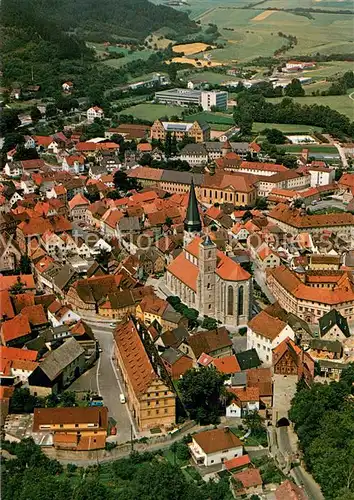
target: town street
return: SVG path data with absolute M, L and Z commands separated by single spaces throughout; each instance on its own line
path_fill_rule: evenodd
M 119 395 L 125 392 L 123 383 L 121 377 L 112 360 L 113 348 L 113 332 L 114 328 L 108 322 L 84 319 L 90 325 L 102 351 L 95 365 L 81 376 L 70 386 L 69 390 L 82 391 L 96 391 L 99 395 L 103 397 L 104 404 L 108 407 L 109 414 L 117 423 L 117 434 L 116 441 L 119 443 L 129 441 L 131 437 L 135 438 L 137 434 L 135 423 L 132 418 L 127 405 L 120 403 Z

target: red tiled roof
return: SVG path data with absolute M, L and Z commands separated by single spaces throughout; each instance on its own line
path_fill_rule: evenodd
M 36 361 L 38 354 L 38 352 L 34 350 L 23 349 L 14 347 L 0 346 L 0 359 L 5 359 L 13 361 L 15 360 L 32 361 Z
M 0 291 L 7 290 L 8 290 L 14 285 L 18 282 L 18 278 L 20 278 L 20 281 L 25 284 L 25 288 L 29 290 L 34 290 L 35 286 L 34 279 L 32 274 L 28 275 L 10 276 L 1 276 L 0 274 Z
M 259 388 L 257 387 L 245 387 L 243 388 L 227 388 L 228 392 L 233 394 L 238 400 L 242 402 L 259 401 Z
M 261 486 L 262 484 L 262 480 L 259 469 L 255 468 L 250 468 L 248 469 L 234 474 L 233 477 L 241 482 L 244 488 L 250 488 L 256 486 Z
M 226 356 L 221 358 L 217 358 L 213 360 L 213 364 L 216 369 L 220 372 L 226 374 L 231 374 L 242 371 L 241 370 L 241 369 L 235 355 L 230 355 L 232 356 Z
M 287 479 L 277 488 L 275 492 L 275 496 L 276 500 L 307 500 L 307 496 L 304 492 L 304 490 L 295 484 L 291 481 Z
M 69 202 L 70 211 L 77 207 L 86 205 L 89 206 L 90 204 L 89 200 L 86 198 L 80 193 L 77 193 Z
M 249 321 L 248 326 L 252 331 L 272 341 L 283 331 L 287 324 L 279 319 L 270 315 L 266 311 L 262 311 Z
M 157 377 L 148 355 L 133 321 L 131 320 L 120 324 L 116 328 L 114 334 L 115 343 L 120 355 L 125 370 L 128 375 L 131 385 L 138 399 L 144 394 L 151 384 Z
M 141 152 L 150 152 L 152 151 L 152 147 L 150 143 L 139 143 L 137 146 L 137 150 Z
M 31 325 L 35 326 L 42 325 L 46 324 L 48 321 L 42 304 L 38 304 L 38 305 L 27 306 L 22 309 L 21 313 L 22 315 L 27 317 Z
M 20 314 L 12 319 L 4 322 L 1 328 L 1 335 L 5 343 L 22 337 L 27 335 L 31 333 L 31 329 L 29 321 L 27 317 Z
M 10 296 L 8 290 L 3 290 L 1 291 L 0 292 L 0 322 L 3 318 L 8 319 L 9 319 L 13 318 L 15 314 L 14 311 Z
M 224 462 L 224 465 L 227 470 L 230 470 L 247 465 L 251 463 L 249 456 L 246 453 L 245 455 L 238 457 L 233 458 Z

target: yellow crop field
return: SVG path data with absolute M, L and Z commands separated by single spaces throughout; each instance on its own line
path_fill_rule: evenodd
M 211 67 L 222 66 L 223 64 L 219 62 L 213 61 L 209 61 L 205 59 L 198 59 L 198 61 L 185 57 L 176 57 L 172 59 L 172 62 L 177 63 L 190 64 L 197 67 Z
M 196 54 L 197 53 L 205 51 L 209 45 L 208 45 L 204 43 L 191 43 L 189 44 L 182 44 L 174 46 L 172 49 L 175 52 L 182 52 L 186 55 Z
M 274 13 L 274 11 L 270 10 L 266 10 L 259 14 L 250 21 L 262 21 L 269 17 L 270 15 Z

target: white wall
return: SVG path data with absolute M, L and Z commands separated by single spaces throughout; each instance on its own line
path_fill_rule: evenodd
M 230 405 L 226 407 L 226 417 L 229 418 L 236 417 L 240 418 L 241 416 L 241 409 L 237 404 L 233 403 L 230 404 Z
M 237 447 L 227 450 L 221 451 L 214 453 L 206 454 L 198 444 L 197 444 L 193 438 L 192 446 L 190 447 L 193 455 L 193 448 L 197 449 L 200 453 L 204 455 L 204 461 L 203 465 L 208 466 L 216 464 L 220 464 L 224 461 L 229 460 L 235 457 L 239 457 L 243 455 L 243 447 Z
M 289 336 L 293 341 L 295 336 L 294 332 L 290 326 L 286 324 L 286 326 L 277 336 L 273 341 L 252 331 L 249 327 L 247 333 L 247 349 L 255 348 L 260 359 L 265 365 L 272 365 L 272 350 L 280 344 L 284 340 Z

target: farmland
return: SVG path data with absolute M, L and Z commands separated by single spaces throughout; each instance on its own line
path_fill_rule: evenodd
M 162 117 L 180 116 L 184 108 L 181 107 L 158 104 L 143 103 L 126 109 L 121 113 L 127 115 L 131 115 L 135 118 L 151 121 L 152 122 Z

